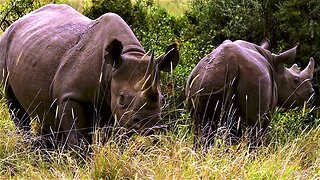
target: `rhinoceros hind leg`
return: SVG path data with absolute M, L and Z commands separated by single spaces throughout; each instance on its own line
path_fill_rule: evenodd
M 6 89 L 7 105 L 8 106 L 10 113 L 10 115 L 14 122 L 17 127 L 21 129 L 25 132 L 29 132 L 31 128 L 30 120 L 30 116 L 29 115 L 24 109 L 16 98 L 11 88 L 12 87 L 8 87 L 7 91 Z
M 194 138 L 195 149 L 199 149 L 201 147 L 204 149 L 208 149 L 214 143 L 214 139 L 216 134 L 219 127 L 220 117 L 219 119 L 221 112 L 221 101 L 220 97 L 213 96 L 209 95 L 201 95 L 203 96 L 198 96 L 188 101 L 188 107 L 193 123 L 194 128 L 195 140 Z

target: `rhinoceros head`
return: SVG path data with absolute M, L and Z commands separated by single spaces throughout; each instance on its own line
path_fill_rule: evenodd
M 313 96 L 314 92 L 311 81 L 313 77 L 314 65 L 314 61 L 311 57 L 307 67 L 302 71 L 300 71 L 297 65 L 293 63 L 295 58 L 298 45 L 293 48 L 284 52 L 279 55 L 274 55 L 274 63 L 276 72 L 275 77 L 278 90 L 278 105 L 281 107 L 299 106 L 304 104 L 304 102 L 309 100 Z M 293 64 L 290 68 L 286 68 L 284 64 Z
M 160 125 L 161 101 L 163 97 L 160 90 L 160 71 L 165 71 L 167 72 L 174 68 L 178 64 L 179 58 L 179 54 L 176 43 L 169 45 L 166 50 L 165 54 L 157 58 L 154 58 L 153 54 L 150 56 L 146 54 L 136 53 L 122 53 L 122 46 L 121 42 L 116 40 L 112 43 L 111 48 L 116 49 L 111 51 L 118 51 L 117 55 L 115 56 L 106 58 L 108 63 L 113 65 L 113 71 L 111 83 L 111 107 L 115 120 L 120 127 L 123 127 L 128 130 L 133 130 L 139 133 L 148 133 L 155 126 Z

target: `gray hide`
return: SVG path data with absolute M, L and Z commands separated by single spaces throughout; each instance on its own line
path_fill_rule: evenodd
M 168 46 L 164 55 L 154 58 L 147 55 L 128 25 L 117 14 L 107 13 L 95 20 L 87 18 L 67 5 L 47 5 L 24 16 L 10 26 L 3 35 L 0 42 L 0 63 L 3 74 L 2 82 L 4 83 L 9 108 L 17 125 L 22 127 L 26 130 L 30 130 L 30 119 L 35 117 L 40 121 L 42 135 L 53 135 L 57 139 L 74 145 L 79 143 L 79 137 L 91 143 L 91 134 L 95 128 L 115 125 L 128 130 L 134 130 L 140 133 L 160 124 L 161 101 L 162 95 L 159 88 L 159 70 L 167 71 L 175 67 L 179 60 L 179 54 L 176 43 Z
M 276 106 L 287 107 L 303 105 L 314 93 L 311 82 L 313 76 L 314 66 L 314 61 L 311 57 L 308 67 L 301 72 L 295 63 L 291 68 L 286 68 L 285 64 L 293 64 L 296 54 L 297 46 L 279 55 L 273 54 L 269 51 L 270 45 L 267 40 L 263 41 L 260 46 L 245 41 L 239 40 L 233 42 L 226 40 L 219 46 L 199 62 L 190 75 L 186 88 L 186 92 L 188 104 L 188 110 L 191 114 L 194 124 L 195 134 L 200 138 L 198 142 L 204 145 L 211 142 L 208 138 L 217 133 L 220 127 L 224 126 L 228 129 L 227 134 L 235 135 L 236 140 L 241 134 L 241 126 L 252 131 L 251 136 L 252 145 L 256 145 L 260 143 L 261 137 L 264 133 L 269 123 Z

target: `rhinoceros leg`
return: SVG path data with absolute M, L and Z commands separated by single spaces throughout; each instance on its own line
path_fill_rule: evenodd
M 256 81 L 248 79 L 243 78 L 243 81 L 239 80 L 239 84 L 246 85 L 244 86 L 237 86 L 237 98 L 241 114 L 243 120 L 242 124 L 247 128 L 246 131 L 250 138 L 250 142 L 251 146 L 257 146 L 261 145 L 266 129 L 269 123 L 271 118 L 270 105 L 272 98 L 272 89 L 271 84 L 268 77 L 260 77 L 260 81 Z M 245 83 L 249 81 L 251 83 Z
M 219 112 L 214 112 L 214 108 L 215 109 L 213 100 L 208 96 L 204 95 L 198 95 L 193 97 L 188 100 L 188 107 L 191 117 L 193 121 L 193 125 L 195 137 L 195 148 L 199 149 L 201 145 L 205 149 L 211 145 L 212 143 L 214 133 L 215 134 L 216 128 L 216 124 L 217 114 L 221 113 Z M 217 108 L 217 111 L 219 111 L 219 108 Z
M 89 134 L 91 131 L 90 115 L 87 108 L 84 103 L 79 102 L 72 100 L 68 100 L 63 102 L 58 106 L 58 110 L 59 118 L 61 125 L 61 129 L 64 133 L 63 134 L 63 141 L 69 145 L 81 145 L 81 143 L 88 144 L 92 143 L 91 142 L 91 137 Z
M 212 145 L 215 135 L 217 134 L 225 139 L 229 140 L 234 141 L 237 135 L 235 131 L 236 126 L 235 119 L 238 119 L 238 114 L 234 113 L 235 108 L 233 101 L 233 97 L 234 91 L 230 88 L 224 92 L 218 94 L 212 93 L 205 95 L 199 95 L 192 98 L 188 101 L 188 105 L 194 127 L 195 138 L 195 147 L 198 148 L 203 145 L 204 150 Z
M 6 91 L 7 103 L 8 107 L 10 111 L 10 115 L 14 122 L 17 127 L 21 129 L 25 132 L 29 132 L 31 129 L 30 119 L 29 115 L 24 109 L 18 101 L 15 96 L 13 92 L 11 87 L 9 86 Z

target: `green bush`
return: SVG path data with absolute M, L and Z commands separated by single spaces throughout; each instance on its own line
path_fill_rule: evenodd
M 320 51 L 318 50 L 320 46 L 320 33 L 318 30 L 320 26 L 318 19 L 320 19 L 320 1 L 310 0 L 285 0 L 287 1 L 273 0 L 268 1 L 260 0 L 251 0 L 247 1 L 237 0 L 192 0 L 191 7 L 185 14 L 189 22 L 187 39 L 192 41 L 197 44 L 200 49 L 206 53 L 226 39 L 236 40 L 241 39 L 256 43 L 258 43 L 265 37 L 269 38 L 271 42 L 273 52 L 277 52 L 285 50 L 292 47 L 296 43 L 300 42 L 300 48 L 298 60 L 298 64 L 306 65 L 310 57 L 320 58 Z M 192 39 L 196 36 L 195 40 Z
M 95 19 L 106 13 L 111 12 L 115 13 L 121 16 L 128 24 L 132 26 L 136 26 L 140 24 L 145 24 L 146 22 L 145 18 L 146 20 L 147 11 L 148 7 L 152 5 L 153 0 L 137 0 L 134 4 L 132 1 L 124 0 L 111 0 L 113 1 L 107 0 L 92 0 L 91 6 L 86 7 L 85 6 L 83 14 L 92 19 Z
M 191 3 L 191 8 L 185 13 L 189 23 L 187 38 L 198 45 L 199 50 L 206 54 L 216 46 L 222 43 L 224 40 L 229 39 L 233 40 L 242 39 L 252 42 L 260 42 L 265 35 L 263 29 L 257 29 L 262 26 L 263 22 L 259 13 L 261 10 L 261 5 L 255 0 L 244 1 L 240 0 L 235 1 L 233 0 L 193 0 Z
M 302 108 L 297 108 L 291 109 L 285 112 L 284 112 L 279 109 L 276 112 L 269 126 L 269 130 L 267 134 L 267 140 L 270 144 L 271 141 L 275 147 L 276 146 L 280 144 L 286 144 L 290 142 L 294 141 L 294 139 L 305 132 L 308 132 L 318 125 L 319 125 L 319 121 L 320 119 L 315 117 L 313 114 L 314 109 L 306 108 L 308 107 L 304 107 Z
M 38 0 L 10 0 L 6 2 L 3 7 L 0 8 L 0 27 L 2 30 L 3 31 L 14 22 L 24 15 L 31 11 L 36 9 L 43 5 L 42 1 Z

